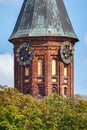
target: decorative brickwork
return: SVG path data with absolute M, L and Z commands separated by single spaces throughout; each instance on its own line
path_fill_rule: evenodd
M 65 64 L 62 62 L 60 54 L 60 49 L 61 43 L 62 45 L 64 41 L 61 41 L 53 38 L 53 40 L 51 37 L 51 40 L 45 37 L 46 38 L 40 38 L 39 36 L 39 39 L 35 38 L 30 40 L 24 38 L 23 40 L 22 38 L 22 43 L 20 39 L 15 39 L 14 44 L 14 59 L 15 67 L 14 65 L 15 73 L 15 87 L 21 92 L 26 93 L 24 94 L 28 93 L 36 97 L 39 95 L 43 96 L 50 95 L 54 92 L 58 93 L 59 95 L 64 96 L 73 97 L 74 95 L 74 76 L 73 60 L 70 65 L 66 65 L 67 67 L 67 75 L 68 76 L 64 77 L 64 68 Z M 32 61 L 30 65 L 28 66 L 29 70 L 27 77 L 25 74 L 25 67 L 24 67 L 20 65 L 19 64 L 16 59 L 16 54 L 17 48 L 21 45 L 19 44 L 24 43 L 26 42 L 27 44 L 31 44 L 34 50 L 34 56 Z M 38 59 L 41 59 L 42 61 L 42 75 L 39 75 L 38 77 Z M 56 61 L 56 74 L 54 75 L 52 75 L 52 60 L 55 59 Z M 64 92 L 66 88 L 66 92 L 64 94 Z

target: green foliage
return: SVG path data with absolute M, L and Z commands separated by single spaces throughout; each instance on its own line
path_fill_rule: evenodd
M 20 93 L 15 89 L 11 88 L 1 87 L 0 96 L 0 130 L 87 130 L 87 101 L 83 101 L 81 98 L 63 98 L 55 94 L 52 95 L 44 98 L 45 99 L 41 100 L 36 99 L 29 95 L 25 95 L 21 93 Z
M 68 98 L 63 98 L 56 95 L 52 95 L 52 96 L 47 98 L 45 101 L 48 105 L 49 103 L 49 105 L 51 109 L 50 115 L 53 116 L 50 118 L 54 120 L 53 121 L 55 125 L 55 130 L 86 130 L 87 128 L 87 116 L 86 118 L 87 114 L 86 115 L 87 111 L 87 104 L 85 105 L 84 105 L 82 100 L 78 100 L 73 98 L 74 99 Z

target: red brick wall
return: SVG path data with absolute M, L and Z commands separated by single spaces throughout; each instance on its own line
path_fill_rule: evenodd
M 66 85 L 67 89 L 67 96 L 69 97 L 73 97 L 74 95 L 74 61 L 69 65 L 67 66 L 68 70 L 67 83 L 64 83 L 64 64 L 61 60 L 60 53 L 60 47 L 63 41 L 61 39 L 61 41 L 57 39 L 51 38 L 52 39 L 46 38 L 42 38 L 38 37 L 40 38 L 33 38 L 31 39 L 25 38 L 21 40 L 19 39 L 17 39 L 13 41 L 14 45 L 14 77 L 15 87 L 21 92 L 25 93 L 25 89 L 28 88 L 29 88 L 30 94 L 34 96 L 38 96 L 38 86 L 42 85 L 43 86 L 45 87 L 45 95 L 49 95 L 52 94 L 52 89 L 53 85 L 56 86 L 57 90 L 57 93 L 62 96 L 64 96 L 64 88 Z M 24 80 L 25 79 L 24 74 L 24 67 L 20 66 L 16 60 L 16 50 L 19 46 L 19 45 L 24 42 L 28 42 L 26 43 L 32 44 L 32 46 L 34 49 L 34 56 L 32 62 L 29 66 L 30 75 L 28 76 L 29 82 L 25 83 Z M 38 65 L 37 63 L 39 58 L 41 58 L 43 61 L 43 75 L 42 82 L 38 82 Z M 56 83 L 52 83 L 52 60 L 54 57 L 57 61 L 57 64 Z

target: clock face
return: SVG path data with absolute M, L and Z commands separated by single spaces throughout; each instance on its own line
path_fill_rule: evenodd
M 17 52 L 16 56 L 17 62 L 20 63 L 18 64 L 22 66 L 26 66 L 30 64 L 32 60 L 33 56 L 33 49 L 31 45 L 26 43 L 24 43 L 20 45 L 18 49 L 17 47 Z
M 65 42 L 61 45 L 60 52 L 61 57 L 63 62 L 66 64 L 70 64 L 73 58 L 74 54 L 74 50 L 73 45 L 69 42 L 67 41 Z

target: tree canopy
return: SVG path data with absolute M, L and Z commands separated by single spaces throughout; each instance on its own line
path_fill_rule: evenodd
M 1 87 L 0 92 L 0 130 L 87 130 L 87 101 L 84 101 L 80 98 L 63 98 L 59 96 L 56 94 L 54 94 L 50 96 L 48 96 L 43 99 L 36 99 L 29 95 L 25 95 L 21 93 L 20 93 L 15 89 L 11 88 L 7 88 Z

